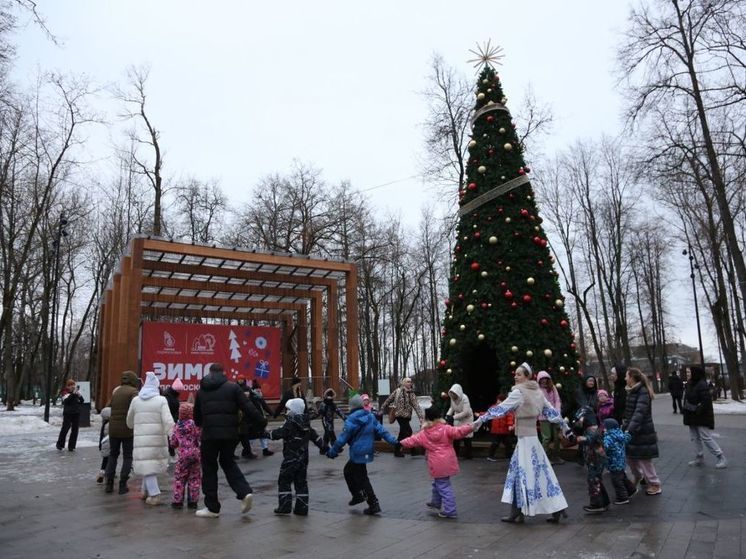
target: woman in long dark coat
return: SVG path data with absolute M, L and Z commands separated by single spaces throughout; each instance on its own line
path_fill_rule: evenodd
M 687 381 L 682 408 L 684 425 L 689 426 L 691 439 L 694 443 L 696 451 L 696 458 L 689 462 L 689 466 L 704 466 L 704 446 L 717 458 L 716 468 L 722 469 L 727 467 L 727 462 L 720 447 L 711 435 L 714 424 L 714 413 L 710 391 L 705 380 L 705 372 L 703 368 L 698 366 L 692 366 L 686 370 Z
M 627 448 L 627 460 L 633 475 L 635 486 L 644 478 L 648 484 L 646 495 L 658 495 L 662 492 L 660 480 L 651 459 L 659 457 L 657 441 L 657 436 L 652 416 L 652 400 L 654 396 L 647 377 L 637 368 L 629 368 L 626 373 L 627 395 L 624 422 L 624 429 L 632 436 Z

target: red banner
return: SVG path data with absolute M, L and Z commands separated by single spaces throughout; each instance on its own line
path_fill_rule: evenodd
M 181 379 L 188 393 L 198 391 L 201 378 L 209 372 L 210 363 L 221 363 L 229 380 L 235 381 L 242 377 L 249 381 L 256 379 L 260 382 L 264 398 L 279 398 L 281 394 L 280 380 L 281 376 L 281 329 L 272 327 L 211 325 L 155 322 L 142 322 L 142 375 L 151 369 L 163 384 L 171 384 L 175 378 Z

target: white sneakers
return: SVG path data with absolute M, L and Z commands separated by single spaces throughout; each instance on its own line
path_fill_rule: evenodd
M 718 458 L 717 462 L 716 463 L 715 468 L 719 469 L 723 469 L 727 468 L 727 461 L 723 454 L 721 454 Z
M 688 466 L 695 467 L 699 467 L 704 466 L 704 457 L 701 455 L 697 455 L 695 459 L 691 461 L 688 462 Z
M 701 467 L 705 464 L 703 455 L 697 455 L 695 459 L 688 462 L 688 465 L 694 467 Z M 718 469 L 723 469 L 727 468 L 727 461 L 723 454 L 721 454 L 717 457 L 717 461 L 714 467 Z
M 252 508 L 253 502 L 253 494 L 249 493 L 242 499 L 241 510 L 241 514 L 244 514 L 248 512 Z
M 202 518 L 218 518 L 220 513 L 216 513 L 211 511 L 207 508 L 206 507 L 196 511 L 195 516 Z
M 161 498 L 159 493 L 158 495 L 148 496 L 145 499 L 145 504 L 148 505 L 153 506 L 157 506 L 161 504 Z
M 253 494 L 249 493 L 241 501 L 241 514 L 245 514 L 251 510 L 253 503 Z M 218 518 L 220 514 L 211 511 L 206 507 L 196 511 L 195 516 L 203 518 Z

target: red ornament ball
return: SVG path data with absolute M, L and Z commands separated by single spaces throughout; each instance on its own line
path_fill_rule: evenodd
M 513 309 L 517 309 L 519 305 L 515 302 L 514 301 L 511 305 L 512 310 Z
M 490 115 L 486 117 L 487 122 L 492 123 L 494 120 L 494 116 L 492 115 Z
M 471 270 L 474 271 L 478 271 L 480 268 L 480 264 L 477 262 L 473 262 L 470 266 Z
M 560 321 L 560 326 L 563 328 L 567 328 L 569 325 L 568 321 L 563 319 L 563 320 Z
M 524 208 L 520 210 L 520 215 L 523 217 L 527 217 L 530 215 L 528 210 Z
M 460 245 L 456 245 L 455 249 L 454 247 L 455 252 L 461 252 L 461 250 L 462 250 Z
M 473 236 L 477 240 L 481 238 L 481 233 L 478 231 L 476 231 Z
M 525 170 L 522 168 L 521 167 L 518 171 L 518 174 L 522 176 L 525 175 Z
M 500 283 L 500 288 L 504 290 L 505 289 L 507 288 L 507 282 L 504 282 L 504 281 Z
M 446 360 L 440 360 L 439 364 L 440 366 L 441 367 L 445 367 L 447 363 Z
M 473 191 L 477 190 L 477 184 L 473 182 L 470 182 L 467 187 L 468 189 Z
M 493 156 L 495 152 L 496 151 L 492 148 L 491 147 L 488 151 L 488 155 L 491 156 Z
M 522 298 L 524 303 L 528 304 L 532 302 L 532 296 L 528 294 L 524 294 Z
M 512 299 L 513 295 L 513 294 L 510 290 L 506 290 L 504 293 L 504 297 L 507 299 Z
M 575 343 L 571 343 L 570 346 L 571 349 L 574 350 L 576 349 L 576 345 Z
M 486 309 L 488 308 L 488 304 L 486 302 L 482 302 L 480 305 L 482 309 Z
M 540 324 L 543 326 L 548 326 L 549 322 L 546 318 L 542 318 L 540 321 Z
M 538 266 L 543 266 L 543 260 L 538 260 L 537 263 Z

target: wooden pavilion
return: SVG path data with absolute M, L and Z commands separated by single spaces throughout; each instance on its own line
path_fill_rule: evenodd
M 98 364 L 99 380 L 96 390 L 96 402 L 105 403 L 125 370 L 140 372 L 140 328 L 143 321 L 160 320 L 171 321 L 224 320 L 280 326 L 282 330 L 282 379 L 299 376 L 318 396 L 325 387 L 332 387 L 339 395 L 341 378 L 352 388 L 359 387 L 357 280 L 357 268 L 352 263 L 288 254 L 264 253 L 233 248 L 176 242 L 142 235 L 132 239 L 105 293 L 100 307 Z M 344 375 L 340 376 L 339 305 L 344 296 Z

